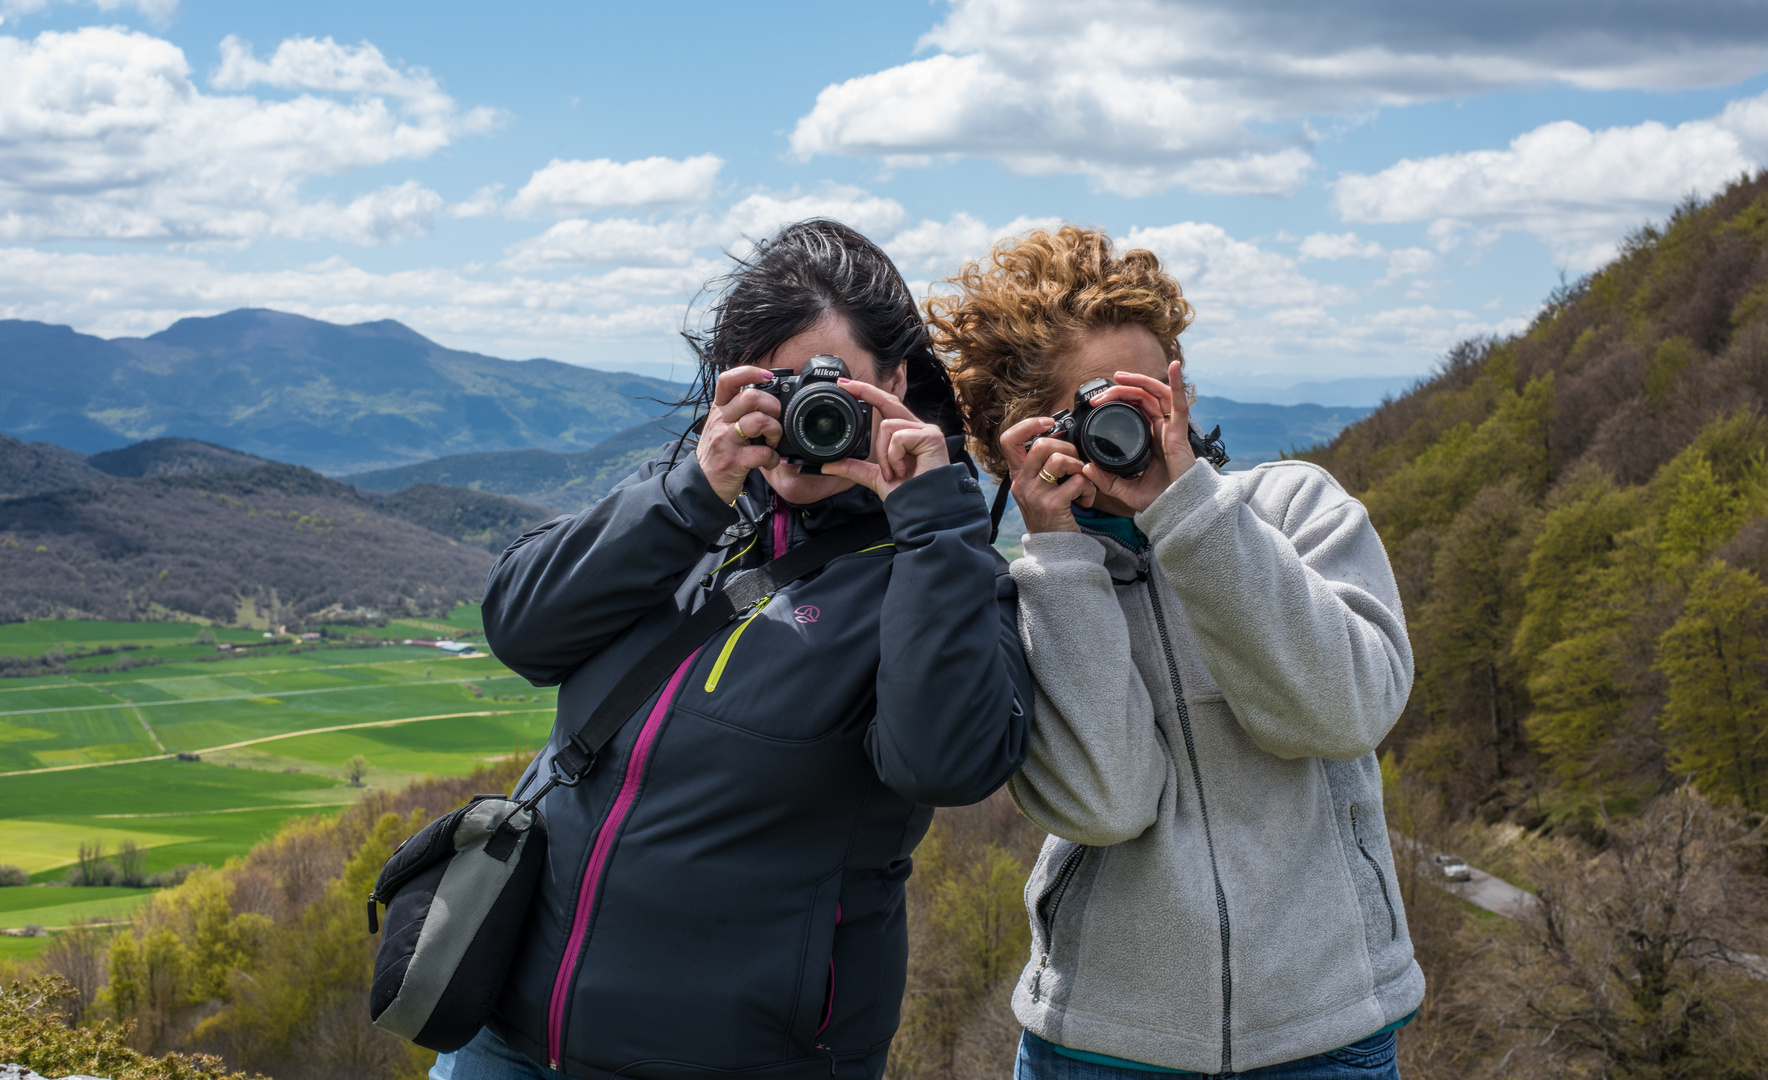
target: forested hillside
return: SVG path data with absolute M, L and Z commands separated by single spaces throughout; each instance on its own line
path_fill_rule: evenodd
M 318 620 L 445 613 L 460 603 L 478 599 L 491 554 L 554 513 L 548 508 L 501 495 L 433 484 L 416 485 L 383 497 L 296 466 L 271 462 L 212 444 L 177 438 L 153 440 L 86 458 L 63 447 L 0 437 L 0 622 L 57 617 L 124 619 L 199 617 L 224 623 L 298 625 Z
M 1523 334 L 1466 343 L 1449 353 L 1436 377 L 1308 454 L 1363 500 L 1390 553 L 1406 606 L 1418 677 L 1406 713 L 1383 749 L 1388 815 L 1413 939 L 1429 985 L 1420 1018 L 1400 1038 L 1402 1072 L 1423 1080 L 1532 1075 L 1659 1078 L 1760 1077 L 1768 1068 L 1768 895 L 1762 814 L 1768 807 L 1768 336 L 1768 173 L 1740 180 L 1710 200 L 1684 203 L 1666 224 L 1634 233 L 1608 267 L 1559 289 Z M 1422 854 L 1453 850 L 1539 898 L 1517 921 L 1475 917 L 1430 882 L 1438 870 Z
M 1758 175 L 1629 238 L 1613 264 L 1558 291 L 1527 331 L 1511 339 L 1470 342 L 1451 352 L 1437 378 L 1381 408 L 1309 456 L 1334 472 L 1366 505 L 1391 554 L 1407 606 L 1420 678 L 1393 742 L 1401 762 L 1444 786 L 1458 808 L 1540 824 L 1549 817 L 1592 818 L 1600 805 L 1627 807 L 1679 777 L 1693 777 L 1707 795 L 1768 810 L 1768 540 L 1768 177 Z

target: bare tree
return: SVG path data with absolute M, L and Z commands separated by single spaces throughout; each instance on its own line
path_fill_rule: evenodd
M 1743 871 L 1748 847 L 1761 845 L 1761 830 L 1710 804 L 1690 787 L 1659 798 L 1633 821 L 1608 824 L 1606 849 L 1595 855 L 1564 842 L 1529 870 L 1541 902 L 1517 927 L 1500 959 L 1508 992 L 1487 996 L 1502 1026 L 1533 1034 L 1513 1047 L 1512 1070 L 1660 1080 L 1762 1076 L 1768 1069 L 1768 1023 L 1763 1022 L 1763 985 L 1750 969 L 1761 950 L 1762 879 Z
M 78 880 L 75 884 L 89 886 L 103 884 L 103 857 L 102 842 L 95 841 L 90 844 L 82 843 L 78 846 L 77 865 Z
M 117 862 L 123 885 L 131 887 L 141 887 L 145 879 L 145 868 L 146 850 L 132 840 L 126 840 L 120 845 L 117 856 Z
M 108 935 L 83 922 L 71 927 L 60 935 L 41 955 L 40 962 L 50 971 L 67 980 L 76 995 L 62 1010 L 70 1027 L 78 1026 L 107 980 Z

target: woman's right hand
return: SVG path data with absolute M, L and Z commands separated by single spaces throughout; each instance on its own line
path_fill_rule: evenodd
M 749 470 L 772 467 L 781 460 L 775 448 L 782 433 L 779 399 L 753 387 L 772 378 L 770 370 L 748 365 L 735 367 L 719 375 L 715 384 L 714 400 L 696 446 L 695 457 L 713 489 L 725 503 L 734 503 L 741 493 Z M 751 442 L 761 438 L 765 443 Z
M 1094 484 L 1082 474 L 1083 463 L 1076 457 L 1072 443 L 1054 438 L 1038 438 L 1027 451 L 1024 443 L 1052 427 L 1051 417 L 1034 417 L 1019 422 L 1002 433 L 1001 448 L 1008 461 L 1011 473 L 1011 491 L 1029 532 L 1080 531 L 1072 512 L 1074 503 L 1090 508 L 1096 491 Z

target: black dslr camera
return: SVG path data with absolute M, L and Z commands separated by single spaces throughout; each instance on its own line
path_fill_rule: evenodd
M 1115 384 L 1111 379 L 1100 378 L 1087 382 L 1077 389 L 1073 409 L 1060 411 L 1053 418 L 1053 427 L 1023 444 L 1027 452 L 1038 438 L 1057 438 L 1073 443 L 1079 461 L 1097 463 L 1104 470 L 1126 478 L 1138 476 L 1148 468 L 1154 452 L 1151 426 L 1141 410 L 1125 402 L 1110 402 L 1094 405 L 1093 400 Z M 1202 436 L 1193 428 L 1186 429 L 1193 454 L 1221 468 L 1229 461 L 1218 425 L 1208 436 Z
M 1154 452 L 1150 423 L 1138 408 L 1125 402 L 1108 402 L 1095 406 L 1091 400 L 1113 386 L 1112 380 L 1100 378 L 1081 385 L 1076 393 L 1072 410 L 1062 410 L 1053 417 L 1053 427 L 1024 443 L 1027 452 L 1038 438 L 1056 438 L 1071 442 L 1075 447 L 1077 457 L 1084 463 L 1095 463 L 1105 470 L 1126 478 L 1138 476 L 1146 470 Z
M 824 354 L 812 357 L 796 375 L 790 368 L 772 369 L 773 379 L 756 387 L 780 400 L 782 435 L 776 448 L 784 463 L 799 465 L 803 474 L 821 474 L 821 465 L 846 458 L 867 458 L 871 451 L 871 404 L 859 400 L 837 385 L 837 379 L 850 376 L 848 368 L 839 357 Z

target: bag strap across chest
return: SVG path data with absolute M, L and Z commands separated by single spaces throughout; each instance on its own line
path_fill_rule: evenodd
M 820 534 L 726 585 L 628 670 L 593 712 L 568 734 L 552 760 L 549 780 L 523 805 L 532 806 L 554 786 L 574 786 L 588 773 L 601 749 L 658 690 L 684 660 L 728 623 L 786 586 L 819 569 L 841 555 L 851 553 L 890 536 L 889 522 L 883 513 L 864 516 Z

